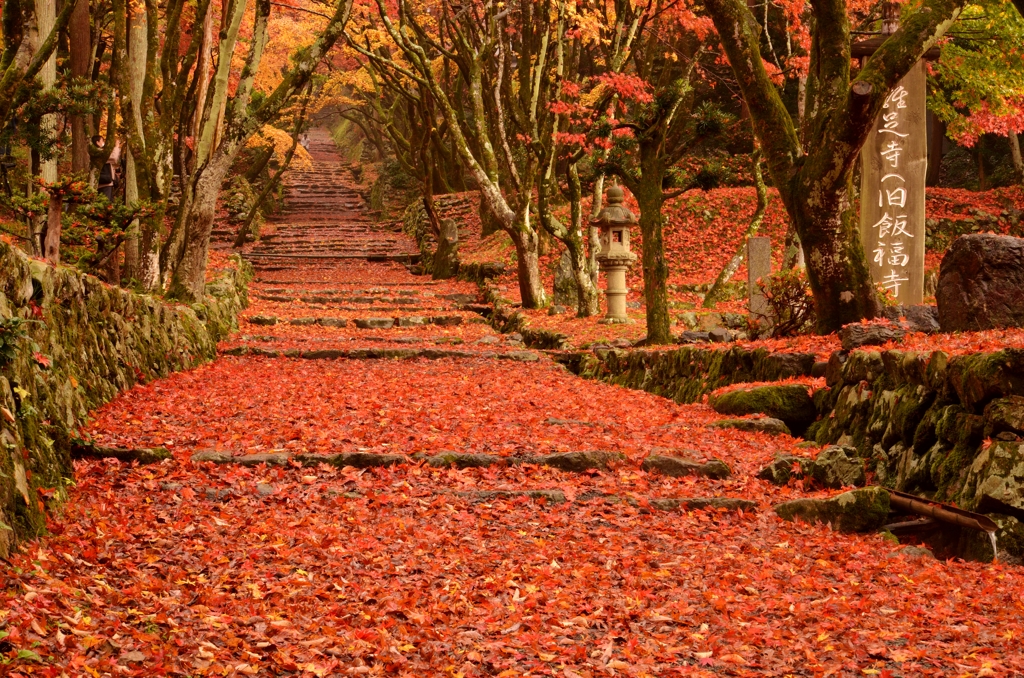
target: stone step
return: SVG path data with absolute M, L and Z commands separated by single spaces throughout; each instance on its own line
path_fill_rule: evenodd
M 351 259 L 364 259 L 368 261 L 383 262 L 390 261 L 410 263 L 417 263 L 421 257 L 420 253 L 410 253 L 370 254 L 351 254 L 347 253 L 327 254 L 272 254 L 248 253 L 241 255 L 246 259 L 269 260 L 273 259 L 280 260 L 292 259 L 297 260 L 328 260 Z

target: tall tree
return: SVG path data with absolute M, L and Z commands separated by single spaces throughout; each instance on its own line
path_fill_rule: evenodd
M 942 36 L 965 5 L 962 0 L 927 0 L 904 8 L 900 28 L 884 41 L 862 70 L 852 70 L 851 29 L 845 0 L 812 0 L 813 19 L 803 142 L 760 53 L 761 30 L 745 0 L 706 0 L 706 9 L 713 20 L 748 107 L 772 178 L 805 250 L 808 275 L 814 297 L 818 332 L 832 332 L 847 323 L 873 317 L 879 312 L 878 300 L 861 245 L 852 177 L 860 152 L 889 92 Z
M 200 301 L 205 293 L 205 278 L 210 237 L 214 220 L 217 198 L 229 169 L 247 140 L 265 124 L 276 117 L 304 88 L 318 66 L 342 34 L 351 12 L 353 0 L 338 0 L 325 26 L 311 43 L 294 54 L 291 66 L 275 89 L 257 104 L 252 101 L 253 88 L 267 43 L 271 0 L 256 0 L 249 49 L 232 96 L 229 87 L 229 77 L 240 24 L 246 8 L 246 0 L 233 0 L 228 15 L 227 32 L 221 36 L 213 88 L 208 100 L 197 146 L 194 169 L 190 173 L 181 205 L 180 239 L 171 238 L 164 260 L 165 270 L 173 270 L 168 290 L 171 296 L 188 301 Z M 222 101 L 226 112 L 222 133 L 216 119 Z
M 550 67 L 552 42 L 551 1 L 537 2 L 522 0 L 508 6 L 476 2 L 461 4 L 444 1 L 437 26 L 431 29 L 434 17 L 401 0 L 391 10 L 383 0 L 375 0 L 385 30 L 410 67 L 359 46 L 362 54 L 403 74 L 435 100 L 460 157 L 480 189 L 481 200 L 503 230 L 508 233 L 516 249 L 520 294 L 524 308 L 538 308 L 546 304 L 546 295 L 539 269 L 539 229 L 535 215 L 534 191 L 542 163 L 528 145 L 541 142 L 542 119 L 551 96 L 552 78 L 544 76 Z M 456 101 L 434 68 L 437 57 L 452 63 L 463 80 L 464 101 Z M 359 45 L 358 37 L 351 44 Z

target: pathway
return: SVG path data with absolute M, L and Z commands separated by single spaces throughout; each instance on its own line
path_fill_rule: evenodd
M 413 250 L 405 238 L 365 218 L 361 199 L 322 136 L 313 135 L 317 170 L 290 178 L 291 207 L 271 237 L 250 254 L 258 269 L 252 304 L 239 334 L 210 365 L 131 390 L 99 410 L 87 433 L 106 445 L 168 447 L 175 460 L 135 468 L 111 461 L 80 462 L 67 511 L 50 525 L 53 535 L 32 545 L 0 574 L 0 653 L 27 652 L 4 669 L 11 675 L 509 676 L 858 675 L 1011 675 L 1024 670 L 1017 639 L 1024 630 L 1019 573 L 999 565 L 945 563 L 908 557 L 876 535 L 836 535 L 823 528 L 783 523 L 767 510 L 773 503 L 804 494 L 796 487 L 776 488 L 753 475 L 779 451 L 792 452 L 794 440 L 708 427 L 718 417 L 705 405 L 681 406 L 647 394 L 577 379 L 542 355 L 532 355 L 479 321 L 471 285 L 415 277 L 400 261 Z M 655 472 L 651 454 L 722 460 L 732 469 L 728 478 Z M 392 321 L 391 327 L 359 327 L 374 318 Z

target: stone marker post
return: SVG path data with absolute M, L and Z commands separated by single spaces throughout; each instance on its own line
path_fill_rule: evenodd
M 768 317 L 769 309 L 766 298 L 757 283 L 758 280 L 771 275 L 771 242 L 769 237 L 748 237 L 747 243 L 748 293 L 750 314 L 755 316 Z
M 891 293 L 896 300 L 906 307 L 922 303 L 924 294 L 925 234 L 925 185 L 927 169 L 926 65 L 924 60 L 918 62 L 889 94 L 874 127 L 861 152 L 861 186 L 860 219 L 862 241 L 873 280 Z

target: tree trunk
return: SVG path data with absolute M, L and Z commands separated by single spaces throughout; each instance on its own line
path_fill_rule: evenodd
M 803 252 L 799 237 L 791 222 L 786 232 L 782 262 L 782 270 L 791 270 L 805 267 Z
M 43 256 L 43 248 L 41 240 L 41 235 L 43 234 L 45 221 L 41 218 L 31 216 L 27 218 L 27 229 L 31 247 L 31 255 L 38 258 Z M 30 175 L 25 186 L 25 192 L 26 198 L 31 199 L 39 189 L 32 177 L 39 175 L 41 171 L 41 163 L 39 154 L 36 149 L 31 149 L 30 154 Z
M 1023 159 L 1018 135 L 1015 132 L 1011 131 L 1008 136 L 1011 150 L 1011 154 L 1016 177 L 1018 182 L 1024 181 L 1024 157 Z
M 225 159 L 220 155 L 213 158 L 205 170 L 199 175 L 192 192 L 192 198 L 183 222 L 184 245 L 180 262 L 175 266 L 168 292 L 170 297 L 193 303 L 201 301 L 205 294 L 205 280 L 209 240 L 215 216 L 217 199 L 232 158 Z
M 930 123 L 929 127 L 928 152 L 928 162 L 926 176 L 926 186 L 937 186 L 940 179 L 941 163 L 943 156 L 943 146 L 945 138 L 945 123 L 929 111 L 928 116 Z
M 203 34 L 198 61 L 196 67 L 197 91 L 192 128 L 192 135 L 194 139 L 198 139 L 201 131 L 202 121 L 208 91 L 213 42 L 213 11 L 207 10 L 203 25 Z
M 128 20 L 128 81 L 133 121 L 126 121 L 138 130 L 137 138 L 142 138 L 142 121 L 141 108 L 148 47 L 147 30 L 147 14 L 140 8 L 130 8 Z M 136 218 L 129 227 L 129 236 L 126 242 L 126 268 L 125 273 L 129 280 L 138 280 L 146 290 L 155 285 L 152 244 L 154 239 L 151 220 L 147 220 L 146 229 L 141 228 L 140 221 Z M 133 153 L 130 143 L 127 149 L 125 179 L 126 194 L 125 202 L 130 205 L 137 205 L 142 195 L 148 194 L 144 187 L 140 187 L 137 163 L 144 160 Z M 138 149 L 140 153 L 145 153 L 145 149 Z
M 590 264 L 587 253 L 583 219 L 582 190 L 577 163 L 571 163 L 568 172 L 568 180 L 571 217 L 569 227 L 569 237 L 565 239 L 565 244 L 569 252 L 573 273 L 576 279 L 578 303 L 577 308 L 577 317 L 590 317 L 599 314 L 599 295 L 595 282 L 592 278 Z
M 543 307 L 546 302 L 546 295 L 539 269 L 539 245 L 537 231 L 521 223 L 509 231 L 516 249 L 518 279 L 523 308 L 534 309 Z
M 46 260 L 54 266 L 60 265 L 60 242 L 61 230 L 62 198 L 58 196 L 51 194 L 48 203 L 48 208 L 46 230 L 44 244 L 44 252 Z
M 36 0 L 35 5 L 37 28 L 37 50 L 51 32 L 56 21 L 56 0 Z M 56 80 L 56 50 L 54 50 L 39 71 L 39 78 L 44 92 L 53 88 Z M 46 184 L 55 184 L 58 180 L 57 158 L 46 159 L 40 161 L 39 176 Z M 39 126 L 41 138 L 51 138 L 57 126 L 57 115 L 52 113 L 42 116 Z M 42 232 L 44 221 L 41 217 L 35 231 Z M 56 247 L 59 251 L 59 216 L 58 222 Z M 41 247 L 44 255 L 46 254 L 45 247 Z M 45 221 L 48 225 L 49 219 L 49 214 Z M 51 213 L 53 201 L 51 197 Z M 59 260 L 59 252 L 55 258 Z M 34 248 L 40 246 L 34 243 Z
M 642 238 L 642 258 L 647 327 L 647 345 L 669 344 L 673 342 L 670 330 L 670 319 L 668 311 L 667 288 L 668 268 L 664 255 L 662 208 L 664 197 L 662 186 L 663 173 L 649 163 L 643 169 L 636 196 L 640 210 L 640 226 Z
M 254 183 L 260 177 L 272 158 L 274 153 L 274 147 L 270 146 L 265 149 L 258 152 L 258 155 L 253 159 L 252 164 L 245 172 L 244 176 L 247 182 Z
M 780 193 L 792 218 L 805 255 L 809 282 L 814 296 L 818 332 L 824 334 L 837 331 L 842 325 L 876 317 L 879 311 L 877 295 L 867 264 L 860 238 L 858 211 L 851 203 L 852 185 L 852 169 L 847 172 L 841 188 L 823 186 L 821 181 L 813 178 L 781 188 Z
M 979 184 L 978 191 L 984 191 L 988 189 L 988 182 L 987 169 L 985 165 L 985 158 L 983 150 L 984 141 L 984 137 L 980 135 L 975 146 L 975 155 L 977 163 L 977 171 Z
M 76 0 L 69 25 L 71 75 L 77 78 L 86 78 L 91 74 L 92 46 L 92 39 L 90 23 L 90 0 Z M 72 145 L 72 173 L 84 175 L 89 172 L 91 160 L 89 153 L 89 131 L 87 127 L 87 116 L 83 114 L 71 115 Z

